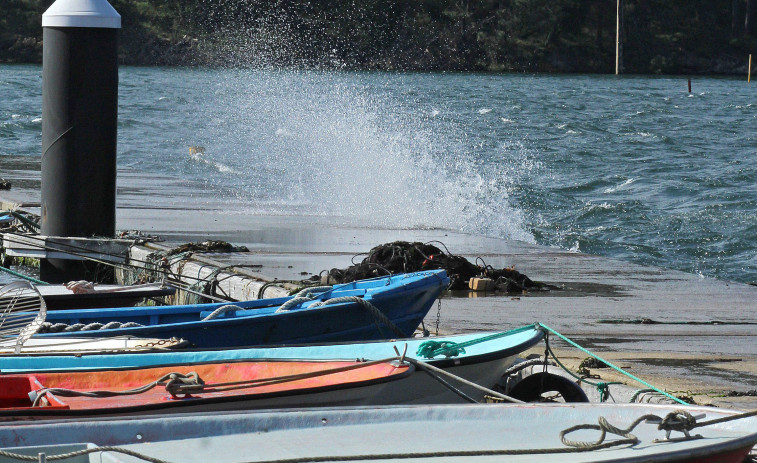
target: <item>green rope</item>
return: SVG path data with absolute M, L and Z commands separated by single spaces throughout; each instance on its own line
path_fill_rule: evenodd
M 526 331 L 538 328 L 535 323 L 504 332 L 496 333 L 479 338 L 459 343 L 448 341 L 443 342 L 431 340 L 421 343 L 416 354 L 424 357 L 430 359 L 443 354 L 447 357 L 453 357 L 465 353 L 465 348 L 474 345 Z
M 584 348 L 558 332 L 547 326 L 541 323 L 537 323 L 540 327 L 554 334 L 569 344 L 587 354 L 606 364 L 618 372 L 651 389 L 683 405 L 691 405 L 686 402 L 666 392 L 631 374 Z
M 586 379 L 576 375 L 561 362 L 552 350 L 547 336 L 545 336 L 546 349 L 559 366 L 571 376 L 579 382 L 585 383 L 595 387 L 600 395 L 600 402 L 606 402 L 610 396 L 609 389 L 609 385 L 620 384 L 624 384 L 620 382 L 599 382 L 595 383 Z
M 14 211 L 7 211 L 9 214 L 20 221 L 25 225 L 37 231 L 40 229 L 40 225 L 36 222 L 30 219 L 24 215 Z
M 48 284 L 48 283 L 20 273 L 9 269 L 2 266 L 0 266 L 0 271 L 2 271 L 8 273 L 12 275 L 29 281 L 34 283 L 41 284 Z
M 457 356 L 466 353 L 465 349 L 457 343 L 450 341 L 435 341 L 431 340 L 425 342 L 420 345 L 415 355 L 420 355 L 427 359 L 431 359 L 438 355 L 437 352 L 443 353 L 448 358 Z

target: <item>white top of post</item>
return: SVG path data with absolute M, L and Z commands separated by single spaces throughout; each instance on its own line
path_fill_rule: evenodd
M 117 11 L 109 4 L 107 0 L 56 0 L 42 16 L 42 27 L 70 27 L 93 28 L 121 28 L 121 18 Z

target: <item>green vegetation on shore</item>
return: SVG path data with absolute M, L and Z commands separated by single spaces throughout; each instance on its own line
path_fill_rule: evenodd
M 615 65 L 616 0 L 292 0 L 110 0 L 122 16 L 120 55 L 122 64 L 165 65 L 296 66 L 352 69 L 614 73 Z M 757 0 L 693 0 L 689 1 L 623 0 L 623 64 L 625 73 L 745 74 L 748 53 L 757 53 Z M 0 0 L 3 6 L 0 21 L 0 62 L 41 62 L 42 39 L 41 16 L 53 0 Z

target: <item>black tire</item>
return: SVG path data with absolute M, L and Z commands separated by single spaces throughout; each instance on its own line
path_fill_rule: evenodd
M 562 376 L 548 373 L 537 373 L 528 376 L 516 384 L 510 391 L 508 395 L 517 399 L 527 402 L 537 402 L 544 401 L 542 394 L 550 392 L 555 392 L 560 394 L 565 402 L 589 402 L 588 397 L 578 384 Z

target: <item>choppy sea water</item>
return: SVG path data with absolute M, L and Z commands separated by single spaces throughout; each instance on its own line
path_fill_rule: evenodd
M 531 242 L 744 282 L 757 282 L 757 87 L 740 79 L 695 77 L 689 94 L 685 77 L 505 75 L 153 68 L 121 68 L 120 73 L 118 167 L 134 172 L 157 173 L 202 182 L 205 195 L 239 199 L 245 214 L 319 216 L 345 226 L 391 229 L 444 229 Z M 41 67 L 0 65 L 0 178 L 4 156 L 41 156 Z M 190 146 L 204 146 L 204 154 L 188 155 Z

